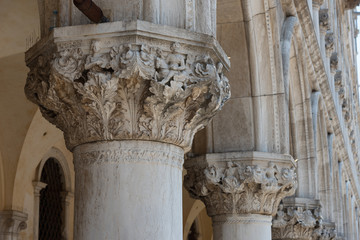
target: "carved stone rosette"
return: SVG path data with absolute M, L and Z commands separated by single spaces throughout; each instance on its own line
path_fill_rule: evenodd
M 217 215 L 232 214 L 252 214 L 275 215 L 277 210 L 278 205 L 281 199 L 294 193 L 297 185 L 294 163 L 290 156 L 256 152 L 242 152 L 240 153 L 209 154 L 199 157 L 187 159 L 184 165 L 187 171 L 184 181 L 184 185 L 192 197 L 203 201 L 207 208 L 208 215 L 212 217 Z
M 2 211 L 4 212 L 0 212 L 0 239 L 9 240 L 17 240 L 19 235 L 20 231 L 25 230 L 27 227 L 26 220 L 27 222 L 27 214 L 21 212 L 15 211 Z
M 101 32 L 92 25 L 67 28 L 56 28 L 50 37 L 39 42 L 26 53 L 26 61 L 30 70 L 25 88 L 26 97 L 39 106 L 44 117 L 63 131 L 67 146 L 70 150 L 79 145 L 86 143 L 100 141 L 133 139 L 157 141 L 174 144 L 189 151 L 194 134 L 208 123 L 230 96 L 229 83 L 223 72 L 229 68 L 229 62 L 225 54 L 213 37 L 170 27 L 158 27 L 150 23 L 138 21 L 129 23 L 118 22 L 102 24 L 107 31 Z M 82 40 L 79 40 L 77 28 L 81 28 Z
M 334 223 L 324 223 L 322 219 L 321 212 L 321 208 L 320 204 L 302 204 L 297 203 L 293 204 L 280 204 L 278 211 L 276 215 L 273 220 L 272 229 L 272 239 L 277 240 L 284 239 L 288 240 L 292 239 L 301 240 L 332 240 L 336 238 L 336 232 Z

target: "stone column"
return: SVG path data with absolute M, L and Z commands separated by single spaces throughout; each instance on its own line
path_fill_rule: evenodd
M 187 159 L 184 165 L 187 171 L 184 181 L 185 188 L 187 189 L 192 197 L 202 200 L 206 206 L 208 215 L 213 218 L 214 240 L 229 240 L 233 239 L 246 240 L 271 240 L 271 225 L 272 215 L 276 214 L 277 208 L 281 199 L 291 195 L 295 192 L 296 184 L 295 164 L 290 156 L 270 153 L 254 152 L 233 152 L 229 153 L 208 154 L 198 157 Z
M 279 206 L 277 213 L 273 220 L 272 231 L 272 240 L 279 240 L 332 240 L 336 238 L 335 223 L 324 223 L 321 214 L 321 206 L 318 200 L 315 200 L 303 198 L 286 198 Z
M 230 95 L 228 81 L 223 72 L 229 65 L 228 59 L 214 38 L 208 35 L 191 32 L 186 30 L 139 21 L 55 28 L 48 38 L 41 41 L 26 53 L 26 60 L 30 69 L 25 90 L 27 97 L 39 106 L 44 117 L 63 131 L 68 149 L 73 151 L 76 180 L 75 193 L 75 240 L 120 239 L 137 239 L 176 240 L 182 239 L 182 168 L 184 152 L 189 150 L 195 133 L 206 125 L 219 110 Z
M 0 213 L 0 239 L 3 240 L 17 240 L 19 235 L 20 231 L 25 230 L 27 226 L 26 222 L 28 217 L 27 214 L 17 211 L 3 211 L 1 212 Z

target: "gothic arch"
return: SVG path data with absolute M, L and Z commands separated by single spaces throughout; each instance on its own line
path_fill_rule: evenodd
M 73 206 L 73 201 L 71 198 L 71 194 L 74 190 L 74 172 L 72 160 L 72 154 L 66 149 L 62 132 L 52 125 L 47 122 L 42 116 L 39 110 L 37 110 L 29 127 L 24 141 L 17 166 L 12 199 L 13 206 L 18 209 L 25 209 L 27 214 L 34 217 L 38 204 L 35 203 L 36 200 L 34 188 L 36 191 L 36 181 L 38 178 L 40 165 L 43 164 L 42 160 L 52 156 L 60 160 L 63 168 L 67 173 L 66 178 L 66 191 L 70 193 L 69 206 L 71 209 Z M 24 233 L 24 238 L 27 239 L 34 235 L 34 227 L 38 224 L 32 219 L 28 219 L 27 224 L 28 226 Z M 72 231 L 72 219 L 69 224 L 68 231 L 71 235 Z

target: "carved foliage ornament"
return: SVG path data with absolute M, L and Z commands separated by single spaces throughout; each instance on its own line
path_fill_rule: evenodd
M 278 240 L 283 239 L 303 239 L 324 240 L 328 240 L 335 239 L 336 235 L 336 231 L 335 228 L 329 227 L 323 224 L 322 218 L 320 214 L 321 210 L 320 208 L 311 209 L 303 209 L 303 207 L 288 207 L 284 210 L 284 206 L 280 203 L 278 211 L 276 215 L 273 220 L 272 235 L 272 239 Z
M 229 161 L 226 168 L 214 166 L 203 168 L 192 167 L 187 169 L 187 174 L 184 180 L 184 185 L 192 197 L 203 201 L 206 205 L 209 217 L 222 214 L 256 214 L 273 215 L 276 213 L 277 207 L 281 199 L 294 193 L 296 186 L 296 174 L 294 168 L 280 168 L 270 161 L 268 167 L 261 167 L 257 165 L 247 165 L 242 163 L 232 162 Z
M 334 33 L 330 32 L 328 32 L 325 36 L 325 44 L 327 58 L 328 56 L 329 58 L 334 51 L 334 41 L 335 41 L 334 37 Z
M 325 33 L 330 29 L 329 20 L 330 20 L 329 18 L 329 14 L 328 9 L 320 9 L 319 12 L 319 23 L 321 31 Z
M 173 43 L 169 50 L 151 47 L 144 44 L 126 44 L 112 47 L 102 48 L 103 43 L 99 41 L 93 41 L 89 54 L 84 54 L 80 48 L 67 49 L 59 52 L 53 57 L 48 54 L 38 56 L 29 66 L 31 70 L 28 75 L 25 91 L 28 98 L 39 106 L 44 117 L 64 131 L 65 139 L 69 149 L 83 143 L 104 140 L 127 139 L 136 139 L 153 140 L 172 143 L 189 149 L 194 133 L 205 126 L 230 96 L 229 83 L 223 72 L 223 65 L 215 62 L 209 55 L 193 55 L 189 53 L 184 53 L 185 49 L 177 43 Z

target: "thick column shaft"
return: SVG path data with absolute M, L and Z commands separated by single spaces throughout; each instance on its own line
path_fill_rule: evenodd
M 214 240 L 228 240 L 232 239 L 241 240 L 271 240 L 271 225 L 272 217 L 270 216 L 255 214 L 249 214 L 247 215 L 221 215 L 213 217 L 213 222 Z
M 178 240 L 182 239 L 182 179 L 183 149 L 170 144 L 146 141 L 130 141 L 103 142 L 86 144 L 76 147 L 74 153 L 74 160 L 76 175 L 75 228 L 75 240 L 119 239 L 135 239 Z

